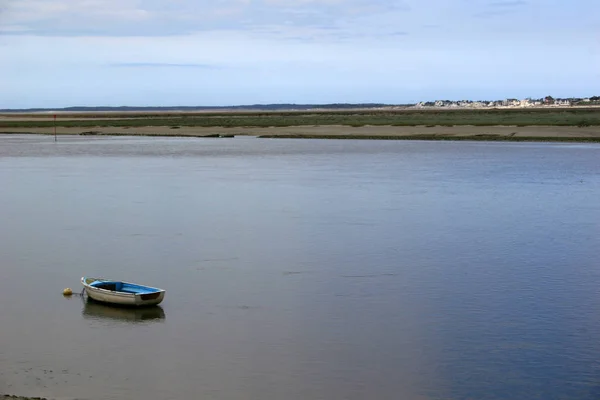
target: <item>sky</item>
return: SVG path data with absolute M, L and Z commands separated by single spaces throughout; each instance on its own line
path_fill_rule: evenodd
M 600 1 L 593 0 L 0 0 L 0 108 L 91 106 L 216 106 L 285 103 L 308 104 L 343 103 L 374 103 L 401 104 L 440 99 L 494 100 L 507 98 L 580 97 L 600 95 Z

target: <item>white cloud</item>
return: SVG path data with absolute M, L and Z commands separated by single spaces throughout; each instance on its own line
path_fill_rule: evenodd
M 243 31 L 249 31 L 285 21 L 287 25 L 300 27 L 315 26 L 335 26 L 337 22 L 363 16 L 380 14 L 407 9 L 406 4 L 400 1 L 372 0 L 223 0 L 173 0 L 161 2 L 142 0 L 9 0 L 4 23 L 0 27 L 0 31 L 5 34 L 24 32 L 41 36 L 162 36 L 188 34 L 201 31 L 225 29 Z
M 19 22 L 37 22 L 58 19 L 80 17 L 98 19 L 111 18 L 123 20 L 127 21 L 144 19 L 148 17 L 148 11 L 141 8 L 139 0 L 20 0 L 10 2 L 7 8 L 8 18 L 13 19 Z
M 188 0 L 182 1 L 172 0 L 158 3 L 139 0 L 14 0 L 9 2 L 6 8 L 4 22 L 0 27 L 0 31 L 6 33 L 15 32 L 15 26 L 19 26 L 21 31 L 25 31 L 42 36 L 137 36 L 160 36 L 187 33 L 220 27 L 235 22 L 232 18 L 239 14 L 249 3 L 245 0 L 234 0 L 217 2 Z

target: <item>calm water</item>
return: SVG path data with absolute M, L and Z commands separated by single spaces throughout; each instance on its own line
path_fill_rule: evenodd
M 365 400 L 438 399 L 598 399 L 600 391 L 600 145 L 504 143 L 274 140 L 260 139 L 58 138 L 35 136 L 0 136 L 0 392 L 66 399 Z M 131 311 L 109 308 L 60 295 L 65 286 L 81 290 L 78 280 L 81 275 L 108 277 L 160 286 L 168 291 L 160 309 Z

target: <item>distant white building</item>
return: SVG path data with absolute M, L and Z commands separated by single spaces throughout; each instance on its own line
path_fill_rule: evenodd
M 571 101 L 567 99 L 559 99 L 555 101 L 555 105 L 562 106 L 569 106 L 571 105 Z

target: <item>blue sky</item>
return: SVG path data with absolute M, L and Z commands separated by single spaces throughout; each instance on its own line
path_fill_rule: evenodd
M 270 103 L 380 102 L 397 104 L 439 99 L 492 99 L 552 96 L 559 97 L 600 95 L 600 0 L 195 0 L 0 0 L 0 108 L 51 107 L 109 105 L 169 106 L 176 105 L 228 105 Z

